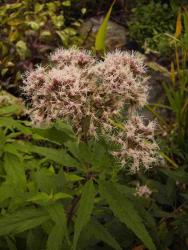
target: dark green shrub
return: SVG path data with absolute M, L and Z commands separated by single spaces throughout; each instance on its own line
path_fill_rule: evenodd
M 174 33 L 174 30 L 176 19 L 177 6 L 172 7 L 171 5 L 167 4 L 162 4 L 161 2 L 149 1 L 146 3 L 138 2 L 136 7 L 132 8 L 132 13 L 130 17 L 130 21 L 128 22 L 129 34 L 131 39 L 137 41 L 140 46 L 144 48 L 146 52 L 154 51 L 163 54 L 168 54 L 169 51 L 168 40 L 167 36 L 163 33 Z

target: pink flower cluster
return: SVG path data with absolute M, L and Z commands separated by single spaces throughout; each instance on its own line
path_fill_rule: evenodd
M 133 113 L 146 103 L 148 87 L 143 60 L 138 54 L 118 51 L 107 54 L 104 60 L 98 60 L 94 57 L 88 51 L 72 48 L 70 49 L 59 49 L 52 53 L 49 58 L 50 64 L 45 67 L 39 66 L 34 70 L 26 73 L 24 80 L 24 85 L 23 89 L 26 96 L 30 99 L 31 107 L 29 112 L 33 123 L 39 126 L 46 124 L 57 119 L 62 119 L 71 123 L 76 133 L 83 138 L 84 137 L 97 136 L 98 133 L 106 133 L 113 134 L 112 138 L 115 137 L 114 141 L 121 146 L 121 151 L 113 153 L 121 160 L 122 165 L 127 165 L 127 159 L 131 157 L 131 169 L 138 170 L 142 164 L 147 168 L 154 160 L 154 152 L 157 146 L 153 140 L 153 123 L 149 123 L 146 127 L 138 116 L 133 117 Z M 121 116 L 121 112 L 125 105 L 129 107 L 125 125 L 125 130 L 120 131 L 115 135 L 113 126 L 111 120 L 116 119 Z
M 152 192 L 148 186 L 146 185 L 142 185 L 138 184 L 136 188 L 136 190 L 135 195 L 141 197 L 145 198 L 149 198 L 152 193 Z
M 121 150 L 113 153 L 121 162 L 122 166 L 126 165 L 128 158 L 130 163 L 129 165 L 131 172 L 137 172 L 141 168 L 149 169 L 157 160 L 157 154 L 158 146 L 154 139 L 154 134 L 155 122 L 149 122 L 146 126 L 141 117 L 137 116 L 131 116 L 123 126 L 122 130 L 120 131 L 112 137 L 114 142 L 121 146 Z

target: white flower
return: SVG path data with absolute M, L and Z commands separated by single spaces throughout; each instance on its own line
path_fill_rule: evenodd
M 149 198 L 152 193 L 152 192 L 147 185 L 142 185 L 138 184 L 136 188 L 136 190 L 135 195 L 140 197 Z

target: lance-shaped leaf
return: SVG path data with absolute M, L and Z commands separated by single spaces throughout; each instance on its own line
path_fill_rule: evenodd
M 9 215 L 1 216 L 0 219 L 0 236 L 5 235 L 11 234 L 20 233 L 25 231 L 36 227 L 47 221 L 49 219 L 49 215 L 42 209 L 33 209 L 27 208 Z
M 125 223 L 128 228 L 133 231 L 136 235 L 145 245 L 148 249 L 152 250 L 156 250 L 155 246 L 149 234 L 146 229 L 141 217 L 140 217 L 132 203 L 121 193 L 118 190 L 114 184 L 115 183 L 109 182 L 102 182 L 101 180 L 100 184 L 99 189 L 102 196 L 107 202 L 115 216 L 122 222 Z
M 115 0 L 114 0 L 104 19 L 97 33 L 95 43 L 95 47 L 96 51 L 104 51 L 105 49 L 105 41 L 107 30 L 108 21 L 110 17 L 112 10 L 114 3 L 115 5 Z
M 83 189 L 83 192 L 80 201 L 76 219 L 75 224 L 75 230 L 73 242 L 73 250 L 75 250 L 81 232 L 88 222 L 89 222 L 90 218 L 93 208 L 94 203 L 95 191 L 93 184 L 93 183 L 90 179 L 85 185 Z
M 49 207 L 48 210 L 51 218 L 55 223 L 49 235 L 47 242 L 47 250 L 61 250 L 62 248 L 64 239 L 66 238 L 69 243 L 68 235 L 66 218 L 63 207 L 61 204 L 56 204 L 54 205 Z
M 104 242 L 114 249 L 119 250 L 121 250 L 122 249 L 118 242 L 116 240 L 106 228 L 96 220 L 92 219 L 88 224 L 86 229 L 92 237 L 96 238 L 96 239 Z

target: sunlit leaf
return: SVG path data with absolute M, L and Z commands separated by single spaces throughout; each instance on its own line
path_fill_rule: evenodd
M 181 18 L 182 16 L 180 11 L 177 16 L 176 27 L 176 34 L 175 35 L 177 39 L 181 34 L 182 30 L 182 23 Z
M 96 51 L 104 51 L 105 49 L 105 41 L 107 30 L 108 21 L 110 17 L 112 10 L 113 7 L 116 1 L 117 0 L 114 0 L 112 4 L 103 21 L 97 33 L 95 43 L 95 47 Z

